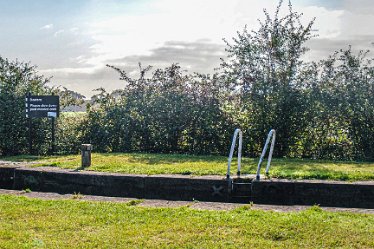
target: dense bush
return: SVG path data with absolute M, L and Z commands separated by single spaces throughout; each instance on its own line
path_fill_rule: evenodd
M 315 64 L 304 70 L 305 82 L 305 97 L 308 101 L 307 119 L 308 123 L 304 132 L 303 139 L 299 139 L 302 150 L 301 155 L 323 158 L 328 157 L 346 159 L 352 158 L 369 159 L 374 159 L 374 81 L 373 76 L 374 68 L 372 64 L 372 59 L 365 59 L 367 53 L 362 51 L 354 56 L 350 47 L 346 50 L 342 50 L 335 53 L 327 59 Z
M 217 78 L 201 75 L 183 75 L 178 65 L 174 64 L 164 70 L 160 69 L 155 70 L 150 78 L 146 78 L 146 74 L 150 67 L 144 69 L 140 68 L 140 78 L 135 80 L 128 77 L 126 72 L 115 67 L 110 66 L 121 74 L 121 80 L 126 81 L 126 88 L 111 94 L 106 93 L 102 88 L 101 93 L 96 96 L 96 100 L 88 112 L 88 130 L 92 143 L 97 145 L 98 150 L 105 151 L 132 151 L 167 152 L 214 153 L 221 153 L 226 150 L 230 134 L 226 131 L 232 126 L 220 104 L 221 87 Z
M 61 154 L 74 154 L 80 152 L 80 147 L 82 143 L 86 143 L 86 134 L 85 130 L 87 119 L 86 113 L 80 112 L 63 112 L 60 116 L 57 121 L 56 128 L 56 153 Z
M 237 89 L 230 93 L 236 97 L 234 110 L 242 110 L 233 114 L 240 121 L 237 125 L 246 131 L 246 135 L 249 139 L 247 151 L 252 155 L 258 154 L 267 132 L 270 128 L 275 128 L 277 132 L 277 140 L 275 153 L 279 156 L 289 156 L 323 158 L 352 159 L 374 159 L 374 135 L 373 131 L 374 119 L 373 68 L 371 59 L 366 59 L 367 52 L 360 51 L 357 55 L 353 54 L 350 47 L 346 50 L 337 51 L 327 59 L 319 62 L 305 63 L 302 59 L 302 55 L 309 50 L 304 45 L 306 41 L 313 37 L 312 28 L 314 20 L 303 26 L 300 19 L 301 15 L 293 11 L 291 4 L 289 4 L 289 13 L 285 16 L 279 16 L 282 0 L 279 5 L 273 18 L 265 11 L 265 20 L 261 22 L 259 30 L 250 32 L 245 28 L 231 43 L 226 41 L 227 45 L 228 60 L 222 62 L 223 75 L 224 82 L 230 83 L 232 89 Z
M 28 64 L 16 61 L 13 62 L 0 57 L 0 143 L 0 153 L 3 155 L 10 155 L 23 153 L 27 153 L 28 144 L 28 140 L 27 140 L 29 132 L 28 120 L 25 116 L 25 95 L 29 92 L 36 94 L 44 94 L 47 89 L 45 86 L 47 80 L 41 76 L 38 76 L 35 70 L 35 67 Z M 45 135 L 43 131 L 48 124 L 45 120 L 34 120 L 32 126 L 33 140 L 33 144 L 36 151 L 41 152 L 46 150 L 45 141 Z
M 30 92 L 34 95 L 53 94 L 60 96 L 60 107 L 73 104 L 77 102 L 69 90 L 65 89 L 62 90 L 57 88 L 47 86 L 48 79 L 45 78 L 37 73 L 36 67 L 19 61 L 12 61 L 0 57 L 0 151 L 0 155 L 12 155 L 29 153 L 29 120 L 25 116 L 25 95 Z M 33 118 L 31 121 L 32 154 L 47 154 L 51 148 L 51 120 L 46 118 L 39 119 Z M 58 126 L 57 134 L 59 147 L 64 151 L 71 152 L 75 149 L 70 146 L 73 140 L 76 140 L 77 135 L 74 129 L 75 124 L 71 121 L 67 122 L 73 126 L 68 128 L 72 134 L 68 136 L 65 128 L 66 124 Z M 72 141 L 66 144 L 68 137 Z M 61 123 L 65 123 L 64 119 Z
M 228 60 L 222 62 L 223 78 L 232 88 L 239 91 L 236 95 L 235 110 L 241 110 L 242 113 L 234 113 L 241 121 L 238 125 L 246 131 L 246 136 L 249 140 L 248 150 L 251 155 L 257 154 L 269 129 L 274 127 L 277 131 L 277 144 L 275 152 L 278 156 L 283 156 L 289 153 L 291 145 L 297 142 L 300 134 L 308 123 L 304 116 L 307 108 L 304 92 L 304 80 L 300 78 L 300 72 L 305 64 L 301 58 L 308 49 L 303 44 L 312 37 L 311 30 L 313 21 L 304 26 L 300 19 L 301 15 L 293 11 L 289 4 L 289 13 L 285 16 L 279 16 L 281 1 L 272 19 L 265 9 L 265 20 L 261 22 L 260 28 L 256 31 L 248 31 L 246 27 L 242 32 L 238 32 L 238 36 L 232 39 L 232 43 L 226 40 L 228 56 Z

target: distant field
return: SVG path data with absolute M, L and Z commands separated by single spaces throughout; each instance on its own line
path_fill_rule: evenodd
M 197 156 L 173 154 L 120 153 L 93 153 L 92 158 L 92 166 L 86 170 L 106 172 L 113 172 L 133 174 L 172 174 L 195 175 L 225 175 L 227 168 L 227 157 L 219 156 Z M 350 162 L 296 159 L 278 159 L 273 159 L 270 171 L 270 177 L 277 178 L 300 179 L 320 179 L 353 181 L 358 180 L 374 180 L 374 162 Z M 35 166 L 54 166 L 69 169 L 76 169 L 80 167 L 80 155 L 70 155 L 68 156 L 54 156 L 46 157 L 22 156 L 2 158 L 2 160 L 38 162 Z M 243 174 L 255 174 L 258 162 L 258 158 L 243 158 L 242 163 L 242 170 Z M 232 169 L 232 174 L 236 173 L 236 161 L 233 160 Z M 263 168 L 265 168 L 266 163 L 264 161 Z
M 71 112 L 63 111 L 65 112 L 62 112 L 59 114 L 63 117 L 82 117 L 87 115 L 87 113 L 85 112 Z
M 281 213 L 278 212 L 251 210 L 250 205 L 230 211 L 210 211 L 194 210 L 187 207 L 177 208 L 153 208 L 137 207 L 135 202 L 124 203 L 94 202 L 70 200 L 48 200 L 32 199 L 7 195 L 0 195 L 0 248 L 7 248 L 373 248 L 374 220 L 374 215 L 322 211 L 319 207 L 313 207 L 306 211 Z

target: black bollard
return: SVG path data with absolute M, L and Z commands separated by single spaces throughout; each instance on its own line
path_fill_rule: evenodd
M 92 145 L 90 144 L 82 144 L 81 147 L 82 164 L 82 168 L 88 167 L 91 166 L 91 157 Z

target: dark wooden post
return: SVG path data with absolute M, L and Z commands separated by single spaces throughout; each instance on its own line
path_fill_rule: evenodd
M 53 117 L 51 117 L 52 131 L 52 143 L 51 150 L 51 154 L 54 155 L 55 151 L 55 118 Z
M 54 155 L 55 151 L 55 119 L 57 116 L 58 110 L 56 113 L 56 117 L 51 116 L 51 123 L 52 127 L 51 132 L 51 154 Z M 54 93 L 52 93 L 52 96 L 54 96 Z
M 82 144 L 81 147 L 81 151 L 82 163 L 81 167 L 83 168 L 91 166 L 91 157 L 92 145 L 90 144 Z
M 28 120 L 29 138 L 28 136 L 29 148 L 29 154 L 32 155 L 32 118 L 30 116 L 30 102 L 31 92 L 28 92 L 26 96 L 26 117 Z

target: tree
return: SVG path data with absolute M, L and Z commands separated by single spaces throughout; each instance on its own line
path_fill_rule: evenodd
M 25 116 L 25 97 L 28 92 L 32 92 L 34 94 L 42 94 L 46 92 L 45 84 L 49 81 L 36 73 L 35 67 L 28 64 L 16 61 L 13 62 L 0 57 L 0 104 L 2 107 L 0 110 L 0 150 L 2 155 L 12 155 L 22 153 L 26 153 L 27 145 L 28 129 L 27 120 Z M 33 130 L 34 138 L 34 144 L 38 150 L 42 149 L 42 141 L 44 140 L 44 136 L 40 131 L 46 123 L 41 120 L 37 120 L 34 126 L 36 128 Z
M 155 69 L 148 78 L 146 74 L 151 67 L 142 68 L 139 63 L 139 79 L 131 79 L 125 71 L 113 66 L 108 66 L 120 73 L 120 80 L 124 81 L 124 88 L 108 94 L 104 89 L 95 97 L 96 101 L 89 111 L 89 130 L 94 143 L 99 143 L 102 149 L 108 151 L 136 151 L 159 152 L 187 152 L 199 154 L 204 153 L 220 153 L 225 152 L 230 134 L 226 133 L 230 124 L 221 105 L 222 86 L 217 75 L 185 74 L 177 63 L 163 69 Z
M 1 155 L 14 155 L 24 153 L 29 153 L 28 148 L 29 127 L 27 118 L 25 116 L 25 95 L 29 92 L 34 95 L 53 94 L 60 96 L 60 105 L 62 109 L 66 105 L 76 104 L 80 100 L 75 99 L 71 92 L 67 89 L 61 89 L 47 86 L 49 79 L 37 73 L 36 67 L 27 63 L 17 61 L 12 61 L 0 57 L 0 106 L 3 108 L 0 108 L 0 151 Z M 32 119 L 32 134 L 33 152 L 37 154 L 46 154 L 50 148 L 50 121 L 47 119 Z
M 324 154 L 319 156 L 325 157 L 327 156 L 337 158 L 374 159 L 374 87 L 373 76 L 374 70 L 373 63 L 373 59 L 366 59 L 368 51 L 359 51 L 358 54 L 354 54 L 350 46 L 345 50 L 341 50 L 336 52 L 326 60 L 322 60 L 319 64 L 319 74 L 318 84 L 312 96 L 316 106 L 321 106 L 320 111 L 313 114 L 317 122 L 315 126 L 318 126 L 320 146 Z
M 280 1 L 273 18 L 264 9 L 265 20 L 260 22 L 260 28 L 256 31 L 248 31 L 246 26 L 243 31 L 238 33 L 231 43 L 226 40 L 228 56 L 228 60 L 222 60 L 221 66 L 225 80 L 236 99 L 236 109 L 240 110 L 237 115 L 247 115 L 237 120 L 243 120 L 247 122 L 238 125 L 246 130 L 247 134 L 250 138 L 250 144 L 261 144 L 268 130 L 274 127 L 277 131 L 277 148 L 276 153 L 280 156 L 286 155 L 291 145 L 295 143 L 299 133 L 304 130 L 306 123 L 303 115 L 306 107 L 303 96 L 303 83 L 299 76 L 300 69 L 305 65 L 301 57 L 308 50 L 304 45 L 306 41 L 313 37 L 312 30 L 313 20 L 306 25 L 302 24 L 301 15 L 294 11 L 290 1 L 288 7 L 288 15 L 280 16 L 280 10 L 284 1 Z M 258 152 L 259 147 L 251 147 L 252 154 Z

